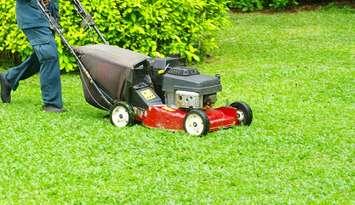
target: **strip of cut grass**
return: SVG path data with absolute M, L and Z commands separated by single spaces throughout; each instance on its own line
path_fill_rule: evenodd
M 202 138 L 194 138 L 181 133 L 173 133 L 160 130 L 148 129 L 138 125 L 120 130 L 111 126 L 103 112 L 89 106 L 84 101 L 79 77 L 75 75 L 64 75 L 62 79 L 65 104 L 69 112 L 59 115 L 45 114 L 40 111 L 41 103 L 37 77 L 24 81 L 13 95 L 13 103 L 9 105 L 0 104 L 0 204 L 60 204 L 64 203 L 105 204 L 125 203 L 142 204 L 178 203 L 247 204 L 301 204 L 305 203 L 324 204 L 350 204 L 354 202 L 354 119 L 355 16 L 353 9 L 328 8 L 319 11 L 273 14 L 235 14 L 231 16 L 232 22 L 218 37 L 221 47 L 213 53 L 213 58 L 206 63 L 199 65 L 201 71 L 211 74 L 221 73 L 224 89 L 219 95 L 219 106 L 239 99 L 248 102 L 253 108 L 255 120 L 251 128 L 241 127 L 219 131 Z

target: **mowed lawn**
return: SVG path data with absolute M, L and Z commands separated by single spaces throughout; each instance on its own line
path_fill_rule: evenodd
M 251 127 L 237 127 L 212 133 L 202 138 L 188 136 L 182 132 L 174 133 L 162 130 L 149 129 L 139 125 L 123 129 L 114 128 L 105 117 L 106 113 L 89 106 L 84 100 L 79 76 L 73 74 L 63 75 L 62 80 L 65 105 L 69 112 L 59 115 L 42 113 L 38 77 L 23 82 L 17 91 L 13 93 L 13 102 L 9 105 L 0 104 L 0 204 L 217 204 L 354 204 L 355 88 L 355 13 L 354 9 L 329 7 L 314 11 L 268 14 L 256 13 L 231 15 L 231 22 L 217 37 L 221 47 L 213 52 L 213 57 L 197 67 L 203 72 L 211 75 L 218 73 L 222 75 L 223 90 L 219 95 L 218 105 L 225 105 L 237 100 L 248 102 L 253 109 L 255 119 Z

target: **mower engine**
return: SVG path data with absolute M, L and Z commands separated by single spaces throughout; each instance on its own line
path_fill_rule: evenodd
M 222 90 L 219 74 L 214 77 L 200 74 L 197 70 L 179 65 L 178 59 L 172 58 L 166 58 L 164 59 L 156 59 L 152 64 L 151 76 L 157 93 L 167 106 L 176 108 L 199 109 L 212 106 L 217 101 L 217 92 Z

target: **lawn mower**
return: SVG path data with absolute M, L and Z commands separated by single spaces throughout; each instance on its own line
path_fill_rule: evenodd
M 51 26 L 58 34 L 65 45 L 73 55 L 78 63 L 83 87 L 85 100 L 94 107 L 110 112 L 110 120 L 113 125 L 121 128 L 138 123 L 150 128 L 160 128 L 174 131 L 179 130 L 185 130 L 189 135 L 201 136 L 213 131 L 238 125 L 250 125 L 253 118 L 252 109 L 245 102 L 235 102 L 228 106 L 212 108 L 217 99 L 217 93 L 222 90 L 221 79 L 219 75 L 213 76 L 202 75 L 198 70 L 184 66 L 177 58 L 159 58 L 155 59 L 139 53 L 115 46 L 109 45 L 91 17 L 85 10 L 79 0 L 72 0 L 76 10 L 86 25 L 97 33 L 105 44 L 86 45 L 74 48 L 68 43 L 59 25 L 39 0 L 38 5 L 48 20 Z

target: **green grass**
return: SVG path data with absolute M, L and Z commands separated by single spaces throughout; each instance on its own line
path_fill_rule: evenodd
M 106 113 L 91 107 L 84 101 L 79 77 L 75 75 L 64 75 L 62 79 L 65 104 L 69 112 L 59 115 L 42 113 L 38 81 L 38 77 L 23 82 L 13 96 L 13 103 L 9 105 L 0 104 L 0 204 L 113 204 L 117 203 L 150 204 L 334 204 L 354 204 L 354 149 L 355 99 L 354 94 L 355 58 L 355 13 L 352 9 L 328 8 L 324 10 L 294 13 L 266 14 L 233 14 L 231 24 L 219 35 L 220 47 L 207 62 L 199 66 L 204 73 L 221 73 L 224 89 L 219 95 L 219 106 L 239 99 L 248 102 L 253 108 L 255 120 L 251 127 L 238 127 L 211 133 L 203 138 L 190 137 L 185 134 L 145 128 L 139 125 L 120 130 L 113 127 L 104 117 Z

